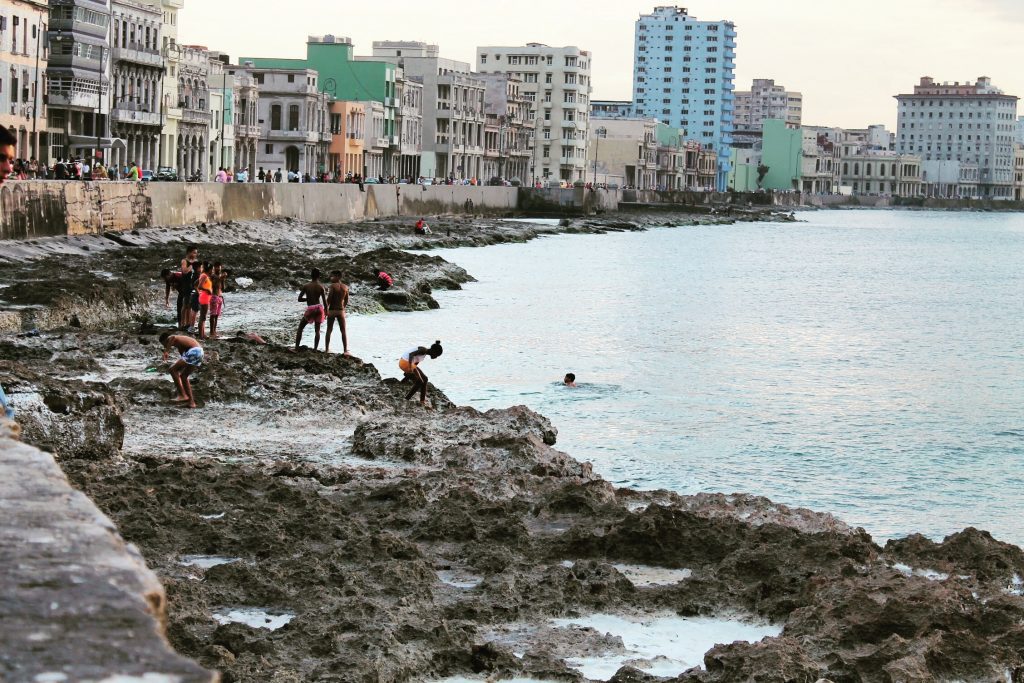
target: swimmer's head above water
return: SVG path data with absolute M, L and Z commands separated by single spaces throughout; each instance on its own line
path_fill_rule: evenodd
M 563 381 L 563 384 L 568 387 L 576 388 L 576 376 L 572 373 L 567 373 Z

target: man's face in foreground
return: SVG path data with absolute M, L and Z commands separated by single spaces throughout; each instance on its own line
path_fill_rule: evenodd
M 2 184 L 13 171 L 13 166 L 16 155 L 15 145 L 4 145 L 0 147 L 0 184 Z

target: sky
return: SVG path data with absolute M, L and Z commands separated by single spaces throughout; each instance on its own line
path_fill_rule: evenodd
M 698 0 L 682 4 L 698 20 L 733 20 L 738 31 L 736 90 L 749 89 L 752 78 L 771 78 L 788 89 L 804 93 L 804 124 L 858 128 L 879 122 L 895 128 L 896 113 L 895 94 L 909 92 L 924 74 L 941 81 L 973 81 L 984 74 L 1008 94 L 1024 95 L 1024 55 L 1018 38 L 1024 26 L 1024 0 Z M 355 2 L 327 0 L 187 0 L 179 16 L 179 43 L 202 45 L 237 56 L 303 57 L 307 35 L 333 34 L 352 38 L 357 55 L 371 55 L 373 40 L 416 40 L 440 45 L 443 56 L 473 63 L 477 45 L 523 45 L 529 42 L 577 46 L 592 53 L 593 99 L 631 99 L 633 29 L 640 12 L 650 12 L 658 1 L 616 0 L 518 0 L 511 2 L 472 0 L 389 0 L 385 2 Z

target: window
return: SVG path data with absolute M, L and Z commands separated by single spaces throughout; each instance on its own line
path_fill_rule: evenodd
M 487 63 L 488 55 L 486 54 L 481 54 L 480 57 L 480 62 L 481 64 L 485 64 Z
M 552 84 L 552 74 L 548 72 L 545 76 L 545 83 L 548 84 Z
M 266 144 L 265 147 L 265 153 L 268 154 L 273 154 L 274 152 L 274 145 L 272 144 Z
M 295 81 L 295 75 L 293 74 L 289 74 L 288 77 L 288 82 L 290 83 L 294 83 Z
M 299 130 L 299 115 L 300 109 L 298 105 L 291 105 L 289 108 L 289 131 L 295 131 Z
M 282 106 L 276 104 L 271 107 L 271 130 L 277 131 L 282 129 Z

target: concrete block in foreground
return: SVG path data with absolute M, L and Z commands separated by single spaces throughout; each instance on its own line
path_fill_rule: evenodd
M 220 677 L 173 651 L 162 634 L 166 595 L 155 574 L 147 568 L 137 550 L 122 539 L 112 522 L 81 492 L 75 491 L 51 455 L 0 435 L 0 680 L 9 683 L 35 682 L 202 683 L 218 681 Z

